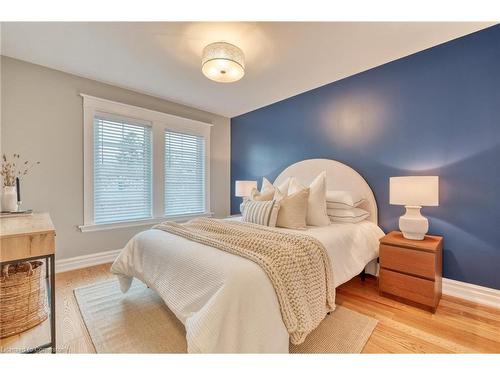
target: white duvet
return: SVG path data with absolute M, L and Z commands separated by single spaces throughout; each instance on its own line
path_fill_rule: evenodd
M 132 238 L 112 265 L 111 271 L 119 276 L 122 291 L 127 291 L 133 277 L 142 281 L 158 293 L 170 309 L 185 326 L 189 353 L 220 353 L 224 352 L 241 353 L 289 353 L 289 336 L 282 320 L 278 301 L 271 282 L 263 270 L 250 260 L 158 230 L 151 229 L 140 233 Z M 384 235 L 376 225 L 367 221 L 355 224 L 332 224 L 326 227 L 309 227 L 305 232 L 321 241 L 325 247 L 331 259 L 335 287 L 345 282 L 362 271 L 366 264 L 378 256 L 378 239 Z

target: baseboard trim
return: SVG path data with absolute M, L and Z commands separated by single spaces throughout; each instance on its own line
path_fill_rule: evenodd
M 485 287 L 445 278 L 442 278 L 442 292 L 443 294 L 459 298 L 476 303 L 493 307 L 500 308 L 500 290 Z
M 113 250 L 90 254 L 88 255 L 80 256 L 58 260 L 55 261 L 55 267 L 56 273 L 59 273 L 79 269 L 97 265 L 112 262 L 115 260 L 121 250 L 122 249 Z

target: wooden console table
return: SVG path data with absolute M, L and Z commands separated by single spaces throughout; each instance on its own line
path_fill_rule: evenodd
M 51 342 L 27 350 L 26 353 L 33 353 L 51 347 L 52 353 L 56 352 L 55 296 L 55 230 L 50 217 L 48 213 L 35 213 L 29 216 L 0 218 L 0 266 L 8 264 L 39 259 L 44 259 L 46 266 L 47 293 L 50 309 L 50 314 Z

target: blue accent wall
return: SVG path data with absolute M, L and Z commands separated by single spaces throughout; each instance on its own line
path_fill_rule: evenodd
M 392 62 L 234 118 L 231 122 L 231 147 L 232 213 L 237 212 L 240 199 L 234 197 L 234 181 L 242 179 L 261 179 L 262 175 L 272 180 L 288 165 L 307 158 L 331 158 L 351 166 L 363 175 L 374 191 L 379 207 L 379 224 L 385 232 L 398 228 L 398 219 L 405 207 L 389 205 L 389 177 L 408 175 L 440 175 L 440 207 L 424 207 L 421 212 L 430 219 L 430 233 L 445 236 L 443 277 L 500 289 L 500 25 L 489 28 Z

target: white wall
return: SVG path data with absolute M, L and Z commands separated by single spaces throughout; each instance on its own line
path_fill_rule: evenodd
M 81 93 L 201 121 L 213 123 L 211 138 L 211 208 L 219 218 L 229 214 L 230 181 L 230 119 L 146 95 L 3 56 L 1 60 L 1 121 L 1 148 L 6 154 L 19 153 L 23 159 L 40 161 L 40 165 L 25 178 L 22 188 L 23 207 L 50 213 L 56 228 L 57 259 L 61 259 L 121 248 L 136 233 L 147 228 L 141 227 L 82 233 L 76 227 L 83 224 L 83 117 Z

